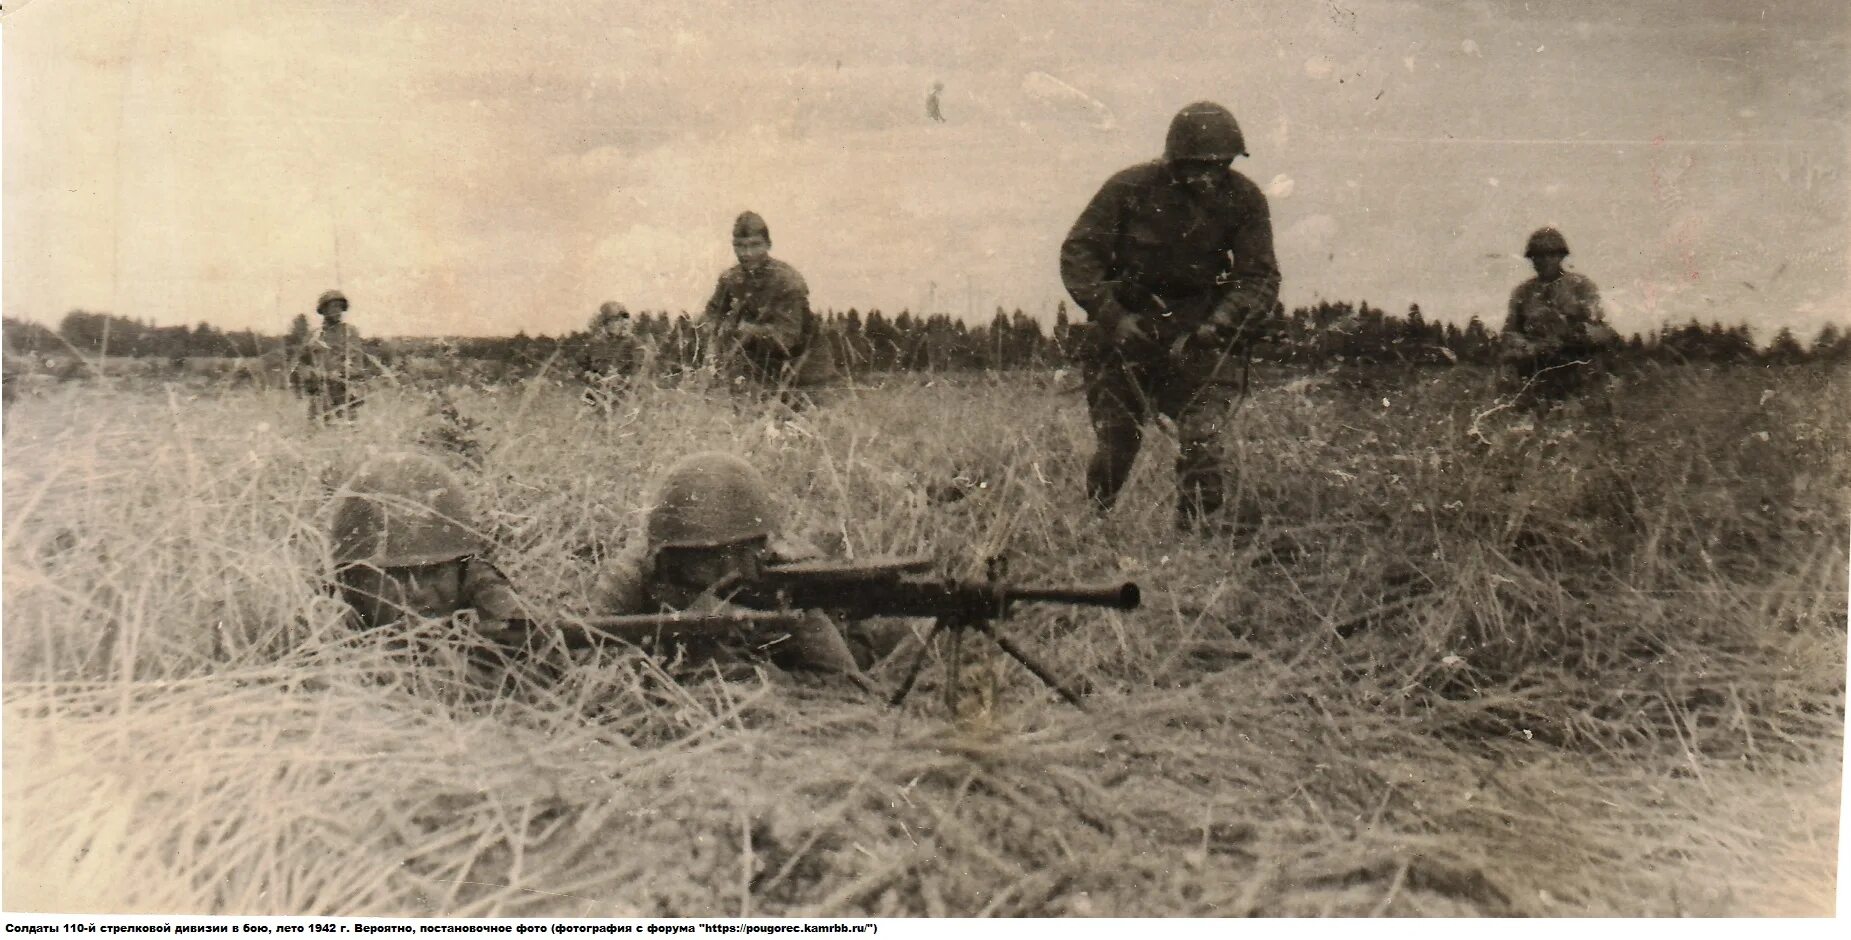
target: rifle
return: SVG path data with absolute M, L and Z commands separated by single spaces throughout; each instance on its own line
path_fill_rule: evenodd
M 994 621 L 1009 617 L 1015 604 L 1051 603 L 1133 610 L 1141 604 L 1140 590 L 1134 582 L 1097 586 L 1026 587 L 1003 584 L 1003 560 L 993 558 L 985 580 L 944 580 L 919 576 L 933 567 L 928 557 L 881 558 L 867 562 L 796 562 L 767 565 L 758 578 L 725 584 L 715 592 L 733 604 L 759 611 L 825 610 L 849 620 L 879 617 L 932 617 L 936 622 L 889 704 L 899 706 L 910 692 L 934 638 L 944 632 L 976 631 L 986 637 L 1075 707 L 1081 707 L 1080 695 L 1064 684 L 1023 649 L 997 630 Z

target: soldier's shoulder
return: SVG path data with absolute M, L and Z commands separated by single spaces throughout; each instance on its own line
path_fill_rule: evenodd
M 788 263 L 775 258 L 767 259 L 765 267 L 766 280 L 781 287 L 807 292 L 807 284 L 799 271 Z
M 1167 168 L 1163 160 L 1150 160 L 1121 169 L 1108 178 L 1101 188 L 1101 192 L 1112 191 L 1135 191 L 1144 190 L 1167 182 Z
M 1578 292 L 1585 293 L 1598 292 L 1597 286 L 1593 280 L 1586 275 L 1573 271 L 1564 271 L 1562 276 L 1567 281 L 1569 286 Z
M 1511 296 L 1513 300 L 1524 298 L 1528 296 L 1536 290 L 1540 283 L 1540 279 L 1535 276 L 1531 276 L 1518 284 L 1512 291 Z
M 1232 180 L 1232 193 L 1237 199 L 1265 202 L 1265 195 L 1260 186 L 1244 174 L 1237 170 L 1230 169 L 1229 174 Z

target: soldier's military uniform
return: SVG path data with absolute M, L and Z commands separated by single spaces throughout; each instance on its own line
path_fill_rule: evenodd
M 486 558 L 487 542 L 458 479 L 434 457 L 415 453 L 396 453 L 374 458 L 338 487 L 334 499 L 331 536 L 336 585 L 353 612 L 356 626 L 373 628 L 412 616 L 442 620 L 470 610 L 484 635 L 506 640 L 508 632 L 524 632 L 534 619 L 503 573 Z
M 779 515 L 761 475 L 742 459 L 723 453 L 700 453 L 685 458 L 667 470 L 652 499 L 641 543 L 611 564 L 600 579 L 598 593 L 601 613 L 634 614 L 724 607 L 712 590 L 728 576 L 748 576 L 762 565 L 807 557 L 812 553 L 778 537 Z M 733 639 L 683 644 L 683 652 L 701 659 L 728 659 L 743 654 L 763 654 L 779 665 L 842 674 L 866 686 L 857 660 L 836 624 L 822 612 L 812 612 L 797 630 L 742 631 Z
M 297 374 L 297 384 L 309 399 L 309 414 L 313 421 L 354 420 L 364 396 L 364 383 L 371 373 L 371 360 L 357 331 L 342 318 L 348 307 L 348 301 L 340 291 L 326 291 L 318 300 L 316 309 L 323 321 L 321 329 L 311 336 L 300 353 Z
M 1524 254 L 1536 264 L 1539 273 L 1513 290 L 1501 336 L 1505 357 L 1511 366 L 1519 407 L 1542 414 L 1582 392 L 1602 374 L 1602 352 L 1617 336 L 1606 324 L 1595 282 L 1578 273 L 1561 269 L 1559 261 L 1569 253 L 1565 239 L 1556 229 L 1544 227 L 1530 236 Z
M 1238 386 L 1241 348 L 1275 304 L 1280 283 L 1267 201 L 1257 186 L 1227 165 L 1247 151 L 1233 115 L 1214 103 L 1200 102 L 1184 107 L 1171 122 L 1163 158 L 1128 168 L 1112 176 L 1086 206 L 1061 246 L 1061 274 L 1067 290 L 1090 317 L 1090 337 L 1083 356 L 1088 403 L 1097 446 L 1087 472 L 1088 493 L 1100 509 L 1109 509 L 1129 474 L 1141 445 L 1143 423 L 1161 414 L 1176 421 L 1181 452 L 1177 464 L 1179 525 L 1194 526 L 1219 510 L 1230 484 L 1218 451 L 1218 437 Z M 1239 516 L 1251 522 L 1255 510 L 1243 499 Z
M 607 404 L 624 394 L 646 367 L 649 356 L 642 341 L 634 334 L 630 312 L 620 303 L 606 302 L 590 322 L 586 339 L 578 357 L 579 374 L 586 387 L 584 398 L 588 404 Z
M 742 251 L 739 263 L 722 274 L 705 308 L 703 323 L 713 336 L 723 369 L 730 378 L 742 380 L 758 388 L 772 390 L 790 404 L 798 405 L 837 378 L 834 357 L 809 306 L 807 283 L 793 266 L 768 256 L 750 260 Z M 733 228 L 736 250 L 741 239 L 761 237 L 769 247 L 769 229 L 757 214 L 749 211 L 740 214 Z

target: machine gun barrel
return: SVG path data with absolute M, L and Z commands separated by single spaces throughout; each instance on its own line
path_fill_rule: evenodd
M 1116 585 L 1057 587 L 1004 588 L 1003 592 L 1005 603 L 1052 603 L 1095 606 L 1127 611 L 1138 609 L 1141 603 L 1141 592 L 1139 586 L 1131 581 Z

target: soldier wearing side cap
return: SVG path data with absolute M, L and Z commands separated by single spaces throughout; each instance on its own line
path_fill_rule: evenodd
M 704 311 L 702 326 L 713 339 L 724 373 L 736 382 L 772 392 L 794 408 L 813 401 L 818 389 L 836 379 L 834 356 L 809 305 L 807 283 L 794 267 L 769 255 L 771 241 L 767 224 L 758 214 L 747 210 L 737 217 L 731 234 L 737 264 L 721 275 Z

